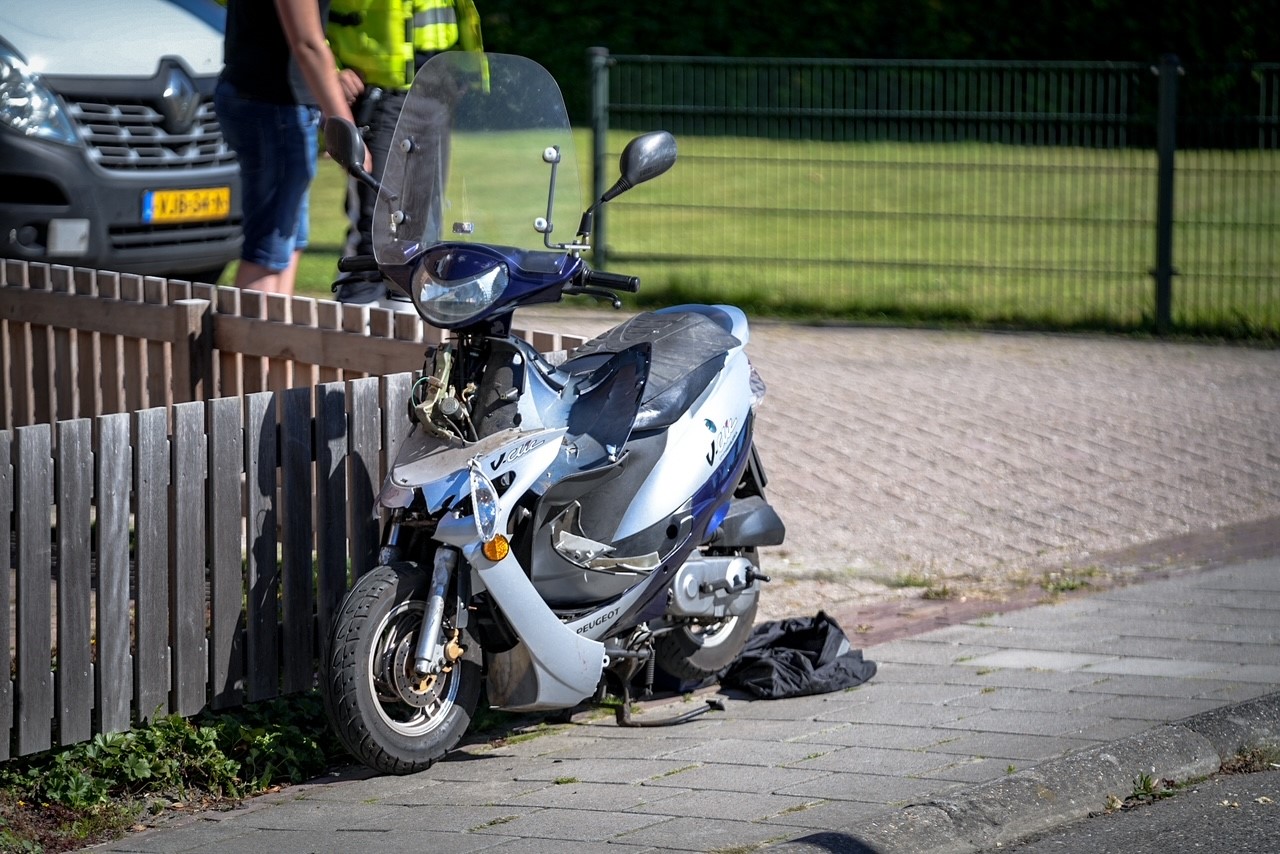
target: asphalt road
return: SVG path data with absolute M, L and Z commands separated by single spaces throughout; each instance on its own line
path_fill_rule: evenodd
M 1272 854 L 1280 849 L 1280 768 L 1256 773 L 1221 776 L 1178 790 L 1175 794 L 1136 807 L 1096 815 L 1019 845 L 999 847 L 999 851 L 1020 854 L 1060 854 L 1064 852 L 1089 852 L 1093 854 L 1166 854 L 1170 852 L 1201 852 L 1205 854 Z

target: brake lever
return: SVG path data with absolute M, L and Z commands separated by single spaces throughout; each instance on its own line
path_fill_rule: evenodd
M 608 301 L 615 310 L 621 309 L 623 305 L 622 301 L 612 292 L 602 288 L 595 288 L 587 286 L 569 286 L 562 289 L 562 293 L 566 295 L 577 295 L 588 296 L 603 301 Z

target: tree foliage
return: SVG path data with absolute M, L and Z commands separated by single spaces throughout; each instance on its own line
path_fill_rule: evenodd
M 759 3 L 752 0 L 688 0 L 676 6 L 621 4 L 608 0 L 550 0 L 534 5 L 514 0 L 478 0 L 488 50 L 525 55 L 542 63 L 560 80 L 575 114 L 584 108 L 588 48 L 599 45 L 613 53 L 689 56 L 937 59 L 1154 61 L 1164 53 L 1176 53 L 1184 63 L 1280 61 L 1280 0 L 1238 0 L 1228 5 L 1195 0 L 1165 0 L 1161 3 L 1134 3 L 1129 0 L 1080 0 L 1074 3 L 1029 0 L 812 0 L 807 3 Z

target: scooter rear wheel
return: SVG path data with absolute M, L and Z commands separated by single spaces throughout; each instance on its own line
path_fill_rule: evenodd
M 711 625 L 681 627 L 662 635 L 655 643 L 656 664 L 664 671 L 680 680 L 702 680 L 715 675 L 733 662 L 741 650 L 753 628 L 759 600 L 754 601 L 746 613 Z
M 406 774 L 426 769 L 455 746 L 465 734 L 479 699 L 482 675 L 480 646 L 463 630 L 457 640 L 463 652 L 443 673 L 423 680 L 413 672 L 413 655 L 426 607 L 428 587 L 427 572 L 417 564 L 403 563 L 375 568 L 357 580 L 336 617 L 323 680 L 326 709 L 334 729 L 350 753 L 364 764 L 388 774 Z

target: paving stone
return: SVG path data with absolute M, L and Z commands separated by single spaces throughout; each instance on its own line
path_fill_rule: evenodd
M 864 651 L 865 656 L 877 662 L 946 665 L 960 663 L 970 660 L 974 657 L 998 651 L 996 647 L 968 647 L 960 648 L 953 644 L 933 643 L 926 640 L 904 640 L 879 645 Z
M 977 653 L 964 661 L 970 666 L 1035 670 L 1074 671 L 1089 667 L 1096 669 L 1100 665 L 1112 660 L 1116 656 L 1037 650 L 1008 649 L 984 653 Z
M 853 747 L 875 747 L 897 750 L 914 750 L 928 747 L 941 739 L 939 733 L 933 727 L 919 727 L 882 724 L 848 723 L 836 725 L 819 733 L 795 739 L 795 743 L 830 745 Z
M 1119 658 L 1103 659 L 1083 665 L 1089 673 L 1102 674 L 1165 676 L 1183 678 L 1211 677 L 1220 665 L 1213 662 L 1129 656 Z
M 767 843 L 791 838 L 795 833 L 783 827 L 753 822 L 727 821 L 710 821 L 694 818 L 673 818 L 649 824 L 638 830 L 619 834 L 609 840 L 610 844 L 617 842 L 630 845 L 651 846 L 655 849 L 662 850 L 705 852 L 714 851 L 751 850 Z
M 1207 678 L 1225 680 L 1236 682 L 1259 683 L 1273 687 L 1280 684 L 1280 665 L 1271 666 L 1263 665 L 1226 665 L 1202 674 Z
M 931 726 L 958 722 L 973 712 L 959 707 L 918 704 L 901 704 L 888 706 L 876 704 L 860 704 L 852 706 L 832 709 L 828 720 L 856 723 L 904 725 L 910 727 Z
M 926 779 L 936 779 L 950 782 L 975 784 L 997 779 L 1019 769 L 1018 762 L 1004 759 L 969 757 L 914 776 Z
M 515 771 L 515 779 L 523 781 L 540 781 L 553 782 L 559 779 L 570 778 L 591 782 L 636 784 L 673 772 L 687 765 L 689 761 L 676 758 L 668 758 L 661 760 L 639 759 L 620 760 L 598 759 L 574 759 L 524 762 Z
M 808 805 L 802 809 L 792 810 L 764 820 L 760 824 L 790 828 L 822 829 L 847 826 L 865 818 L 881 813 L 886 808 L 882 805 L 858 801 L 838 800 L 807 801 Z M 937 793 L 942 794 L 950 790 L 944 789 Z
M 730 792 L 711 790 L 707 791 L 692 791 L 628 808 L 628 812 L 677 817 L 698 817 L 736 821 L 759 821 L 771 818 L 792 810 L 801 809 L 815 802 L 812 798 L 761 793 Z
M 982 732 L 957 732 L 953 738 L 941 741 L 930 748 L 933 753 L 952 754 L 974 758 L 992 758 L 1025 762 L 1038 762 L 1090 746 L 1096 742 L 1081 737 L 1047 736 L 1025 734 L 1013 735 L 1006 733 Z
M 1103 702 L 1101 696 L 1082 693 L 1074 693 L 1061 690 L 1015 688 L 991 686 L 977 693 L 958 698 L 948 703 L 953 706 L 992 709 L 1014 709 L 1028 711 L 1068 713 L 1088 708 L 1091 713 L 1096 713 L 1098 705 Z
M 1000 733 L 1018 735 L 1036 735 L 1076 737 L 1087 728 L 1108 721 L 1089 712 L 1078 712 L 1068 715 L 1052 712 L 1041 712 L 1010 709 L 973 710 L 975 711 L 959 721 L 938 723 L 939 727 L 962 731 Z
M 709 790 L 733 792 L 774 793 L 785 787 L 816 778 L 827 773 L 818 769 L 801 767 L 777 767 L 753 769 L 747 774 L 740 765 L 711 764 L 689 766 L 671 774 L 649 780 L 642 784 L 646 788 L 671 788 L 683 790 Z
M 829 752 L 832 748 L 826 746 L 803 743 L 781 742 L 772 743 L 753 740 L 725 739 L 706 743 L 668 754 L 667 758 L 675 763 L 718 763 L 743 766 L 759 766 L 770 767 L 791 764 L 817 753 Z M 745 768 L 743 773 L 753 773 Z
M 921 778 L 878 775 L 858 773 L 832 773 L 825 776 L 816 778 L 781 789 L 779 794 L 859 802 L 886 806 L 933 796 L 956 789 L 958 785 L 947 781 Z
M 852 705 L 898 703 L 943 704 L 963 698 L 978 695 L 981 689 L 975 686 L 959 685 L 943 683 L 880 683 L 866 685 L 855 695 L 846 699 Z
M 1151 697 L 1135 694 L 1127 696 L 1113 696 L 1101 702 L 1089 706 L 1088 710 L 1091 715 L 1115 718 L 1167 721 L 1172 721 L 1220 707 L 1223 703 L 1219 700 L 1169 697 L 1165 696 Z
M 601 843 L 662 821 L 660 818 L 637 813 L 614 811 L 604 804 L 601 809 L 593 810 L 554 808 L 541 809 L 483 828 L 471 830 L 469 835 L 475 837 L 489 835 L 504 837 L 543 839 L 558 839 Z M 434 850 L 420 846 L 415 850 Z
M 597 842 L 579 842 L 567 840 L 535 839 L 526 838 L 503 841 L 482 849 L 487 854 L 601 854 L 601 845 Z M 613 854 L 646 854 L 655 850 L 649 845 L 628 845 L 609 839 L 607 851 Z M 414 849 L 409 848 L 400 850 L 410 851 Z
M 1136 695 L 1148 697 L 1191 697 L 1224 700 L 1233 697 L 1237 701 L 1249 698 L 1240 693 L 1240 683 L 1225 680 L 1136 675 L 1112 675 L 1072 688 L 1071 691 L 1086 694 L 1119 695 Z

